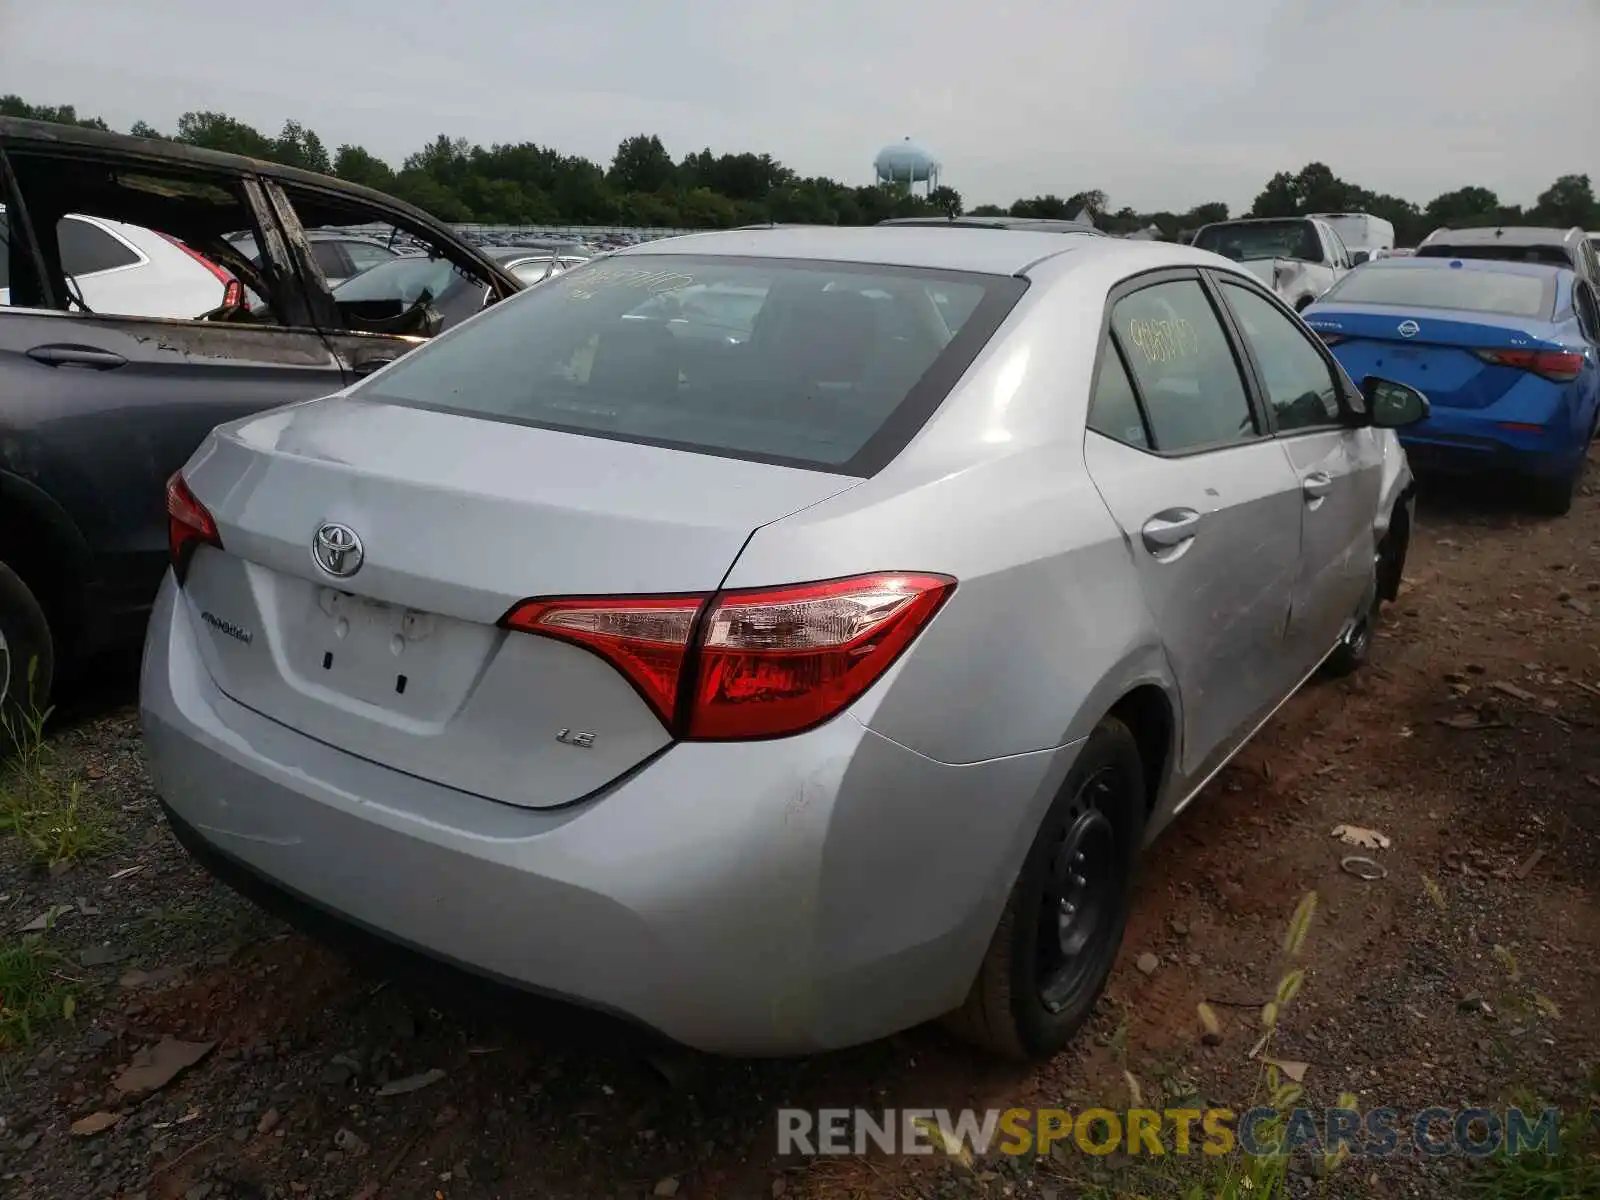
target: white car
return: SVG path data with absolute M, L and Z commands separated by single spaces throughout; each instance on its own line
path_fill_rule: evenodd
M 70 214 L 63 217 L 56 228 L 63 268 L 89 311 L 103 314 L 161 318 L 192 319 L 222 306 L 229 297 L 230 284 L 236 297 L 241 287 L 231 274 L 176 240 L 151 229 L 93 216 Z M 0 304 L 9 304 L 9 288 L 0 287 Z

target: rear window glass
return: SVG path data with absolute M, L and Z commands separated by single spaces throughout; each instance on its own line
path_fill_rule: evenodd
M 1520 246 L 1487 244 L 1456 246 L 1440 243 L 1436 243 L 1417 248 L 1416 257 L 1437 258 L 1441 257 L 1482 260 L 1521 262 L 1561 266 L 1571 269 L 1575 265 L 1568 253 L 1561 246 Z
M 795 260 L 631 255 L 584 264 L 489 310 L 454 334 L 410 353 L 372 382 L 372 398 L 547 428 L 848 474 L 871 475 L 900 450 L 936 407 L 1021 294 L 1026 283 L 1010 277 Z
M 1545 319 L 1551 315 L 1554 303 L 1554 279 L 1550 277 L 1481 269 L 1407 266 L 1389 268 L 1373 265 L 1357 270 L 1346 276 L 1322 298 L 1322 303 L 1343 302 L 1406 308 L 1437 308 Z
M 1323 257 L 1321 242 L 1315 226 L 1308 221 L 1299 219 L 1278 220 L 1267 220 L 1213 225 L 1203 228 L 1196 237 L 1194 244 L 1196 248 L 1221 254 L 1236 261 L 1245 261 L 1275 258 L 1295 258 L 1318 263 Z

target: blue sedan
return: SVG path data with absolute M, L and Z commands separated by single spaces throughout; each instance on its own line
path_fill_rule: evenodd
M 1534 263 L 1438 258 L 1384 258 L 1349 273 L 1303 314 L 1355 381 L 1372 374 L 1411 385 L 1427 395 L 1433 406 L 1429 418 L 1400 434 L 1416 468 L 1458 473 L 1507 471 L 1523 478 L 1540 510 L 1558 514 L 1569 510 L 1600 415 L 1600 317 L 1593 288 L 1563 267 Z

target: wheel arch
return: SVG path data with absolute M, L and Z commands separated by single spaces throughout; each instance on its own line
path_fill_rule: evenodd
M 0 556 L 32 591 L 46 615 L 60 654 L 87 622 L 87 590 L 93 575 L 91 550 L 74 520 L 56 501 L 36 485 L 14 473 L 0 470 Z
M 1173 701 L 1164 688 L 1152 682 L 1143 682 L 1125 693 L 1110 709 L 1106 716 L 1119 720 L 1129 729 L 1138 745 L 1145 782 L 1146 817 L 1154 811 L 1170 768 L 1177 756 L 1177 715 Z

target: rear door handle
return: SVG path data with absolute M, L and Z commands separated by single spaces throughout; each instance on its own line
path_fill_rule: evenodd
M 108 370 L 126 365 L 127 359 L 115 353 L 81 345 L 55 344 L 35 347 L 27 351 L 29 357 L 51 366 L 69 366 L 97 370 Z
M 1141 535 L 1146 548 L 1153 554 L 1160 555 L 1180 547 L 1193 540 L 1198 531 L 1202 517 L 1198 511 L 1187 508 L 1175 508 L 1162 511 L 1149 518 L 1141 528 Z
M 1326 497 L 1332 486 L 1332 479 L 1327 473 L 1318 471 L 1307 474 L 1302 480 L 1302 492 L 1308 503 L 1314 504 Z

